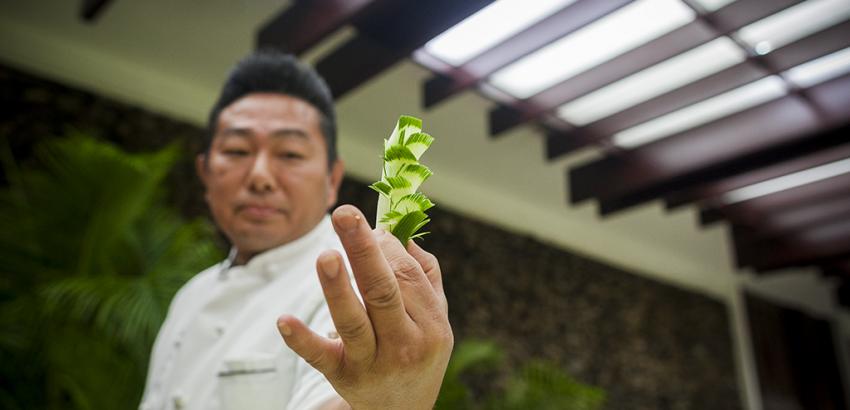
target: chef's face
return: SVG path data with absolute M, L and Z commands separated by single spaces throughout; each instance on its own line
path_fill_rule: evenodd
M 344 169 L 340 160 L 328 166 L 327 145 L 321 131 L 319 110 L 303 100 L 286 95 L 269 93 L 254 93 L 237 100 L 221 111 L 209 151 L 197 158 L 198 173 L 206 189 L 205 198 L 216 222 L 238 251 L 237 259 L 243 263 L 258 253 L 290 242 L 304 235 L 317 225 L 335 201 Z

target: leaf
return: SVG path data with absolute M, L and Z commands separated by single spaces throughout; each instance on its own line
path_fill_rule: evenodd
M 414 233 L 428 222 L 428 216 L 423 212 L 419 211 L 415 211 L 404 215 L 392 229 L 390 232 L 400 240 L 402 244 L 406 244 Z
M 384 141 L 384 150 L 381 180 L 369 186 L 379 194 L 376 226 L 389 230 L 405 244 L 409 239 L 420 237 L 426 233 L 416 234 L 429 220 L 424 212 L 435 205 L 422 194 L 415 191 L 434 173 L 428 168 L 417 161 L 433 141 L 433 137 L 421 131 L 422 121 L 418 118 L 401 115 L 389 138 Z
M 433 141 L 433 137 L 428 134 L 424 133 L 416 133 L 409 137 L 405 142 L 405 146 L 414 156 L 418 160 L 425 151 L 429 148 Z
M 400 198 L 395 204 L 393 211 L 394 211 L 400 214 L 404 214 L 418 210 L 424 212 L 435 205 L 422 193 L 413 193 Z
M 370 188 L 383 195 L 389 197 L 392 190 L 392 187 L 386 182 L 382 181 L 378 181 L 369 186 Z

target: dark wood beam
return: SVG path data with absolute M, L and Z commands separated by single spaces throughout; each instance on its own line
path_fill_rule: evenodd
M 833 197 L 817 201 L 811 201 L 801 206 L 768 214 L 766 221 L 763 225 L 759 227 L 757 237 L 761 238 L 774 237 L 803 230 L 807 227 L 823 223 L 829 223 L 835 221 L 850 219 L 850 191 L 842 194 L 838 193 Z
M 316 63 L 317 70 L 326 79 L 334 96 L 338 98 L 405 58 L 432 38 L 489 4 L 493 0 L 471 0 L 467 1 L 437 0 L 422 2 L 411 0 L 386 1 L 387 6 L 379 8 L 359 17 L 354 23 L 358 33 L 355 37 L 335 49 Z
M 633 0 L 609 0 L 605 1 L 587 0 L 579 0 L 513 37 L 488 50 L 461 66 L 435 76 L 424 82 L 424 104 L 427 109 L 458 93 L 474 86 L 480 81 L 501 68 L 522 57 L 575 31 L 631 2 Z
M 605 214 L 667 195 L 692 185 L 708 183 L 739 173 L 846 142 L 846 136 L 818 132 L 826 128 L 835 128 L 847 122 L 850 112 L 850 74 L 818 85 L 808 90 L 819 103 L 829 109 L 824 113 L 813 111 L 807 103 L 792 95 L 781 98 L 664 139 L 615 155 L 572 168 L 568 173 L 570 198 L 573 203 L 592 198 L 600 199 L 600 210 Z
M 543 91 L 525 101 L 530 108 L 522 111 L 520 115 L 510 115 L 511 111 L 503 106 L 497 107 L 489 112 L 490 134 L 496 135 L 528 121 L 533 120 L 565 103 L 618 80 L 659 63 L 702 44 L 714 38 L 715 34 L 699 21 L 694 21 L 654 40 L 618 56 L 607 62 L 592 69 L 583 72 Z
M 850 174 L 844 174 L 819 181 L 748 200 L 727 205 L 718 204 L 704 208 L 700 212 L 701 223 L 705 225 L 726 219 L 738 225 L 757 227 L 768 224 L 772 217 L 777 217 L 778 213 L 794 211 L 799 208 L 839 199 L 850 196 Z
M 790 267 L 819 266 L 836 266 L 847 259 L 850 253 L 850 220 L 826 222 L 809 227 L 792 235 L 766 238 L 759 238 L 756 230 L 733 226 L 732 233 L 735 251 L 736 264 L 739 268 L 752 267 L 759 273 Z
M 845 259 L 822 265 L 821 270 L 822 275 L 842 278 L 844 283 L 850 284 L 850 258 Z
M 850 158 L 850 142 L 832 148 L 795 158 L 769 166 L 738 174 L 722 180 L 675 192 L 665 197 L 665 203 L 668 209 L 673 209 L 693 202 L 710 200 L 727 192 L 763 181 L 797 172 L 846 158 Z M 831 132 L 850 136 L 850 126 L 844 126 Z
M 333 94 L 335 99 L 339 99 L 345 94 L 407 56 L 404 50 L 390 48 L 365 36 L 356 36 L 335 50 L 316 64 L 316 69 L 325 79 Z
M 752 246 L 749 265 L 759 272 L 765 272 L 784 268 L 826 264 L 834 263 L 846 259 L 850 254 L 850 219 L 815 226 L 793 237 L 780 241 L 771 240 L 758 242 Z
M 756 243 L 753 233 L 756 231 L 748 227 L 731 224 L 729 231 L 729 239 L 732 244 L 735 266 L 739 268 L 749 267 L 753 259 L 751 250 L 754 248 L 752 244 Z
M 749 61 L 745 61 L 661 95 L 594 122 L 582 128 L 588 132 L 607 138 L 622 130 L 710 98 L 765 77 L 768 73 Z M 554 150 L 551 155 L 556 156 L 564 153 Z M 571 136 L 565 135 L 558 138 L 571 138 Z
M 97 18 L 102 14 L 105 9 L 113 0 L 83 0 L 81 5 L 80 12 L 80 18 L 87 23 L 94 23 Z
M 722 33 L 729 33 L 750 23 L 792 7 L 802 2 L 804 0 L 772 0 L 767 2 L 756 0 L 744 0 L 740 1 L 736 1 L 718 10 L 714 13 L 703 16 L 703 19 L 711 21 L 711 23 L 716 29 Z
M 776 67 L 780 72 L 800 64 L 821 56 L 833 53 L 850 46 L 850 20 L 848 20 L 830 27 L 780 48 L 766 55 L 762 56 L 769 64 Z
M 839 286 L 836 291 L 836 295 L 839 303 L 842 307 L 846 308 L 850 308 L 850 279 L 846 278 L 850 275 L 850 271 L 847 271 L 847 276 L 841 276 L 845 278 Z
M 764 56 L 752 56 L 746 61 L 684 86 L 582 127 L 577 127 L 567 132 L 549 136 L 553 141 L 547 141 L 547 158 L 554 159 L 584 146 L 574 140 L 595 136 L 601 139 L 607 139 L 615 133 L 657 117 L 720 94 L 772 74 L 777 74 L 790 68 L 850 46 L 850 20 L 829 28 L 774 51 Z M 521 115 L 505 112 L 490 121 L 514 121 L 519 118 L 527 120 Z M 591 139 L 588 143 L 599 143 Z
M 696 173 L 707 168 L 718 167 L 735 159 L 742 154 L 768 149 L 780 142 L 799 139 L 801 135 L 814 131 L 817 126 L 817 117 L 804 103 L 793 97 L 787 97 L 728 117 L 721 121 L 713 123 L 624 152 L 620 155 L 613 155 L 573 168 L 569 171 L 571 200 L 573 204 L 590 198 L 607 199 L 621 197 L 629 193 L 647 191 L 672 179 Z M 744 138 L 740 135 L 754 133 L 753 126 L 766 121 L 767 129 L 762 129 L 755 139 Z M 674 185 L 684 187 L 699 181 L 703 178 L 695 178 Z M 696 140 L 697 144 L 690 144 L 691 140 Z M 602 185 L 597 181 L 606 181 Z M 778 121 L 770 122 L 775 117 Z
M 522 110 L 522 115 L 512 115 L 512 110 L 498 107 L 490 111 L 489 118 L 491 134 L 497 134 L 554 110 L 561 105 L 611 83 L 624 78 L 714 39 L 798 2 L 796 1 L 778 2 L 758 2 L 756 6 L 742 2 L 733 3 L 717 11 L 716 16 L 710 15 L 701 16 L 696 20 L 648 43 L 627 52 L 599 66 L 564 81 L 526 100 L 531 109 Z M 606 136 L 610 135 L 592 129 L 588 133 Z M 745 19 L 739 18 L 738 13 L 744 13 Z
M 301 0 L 284 9 L 260 28 L 257 33 L 256 40 L 256 48 L 273 48 L 299 55 L 317 44 L 330 34 L 368 12 L 382 6 L 387 0 L 317 0 L 309 1 Z

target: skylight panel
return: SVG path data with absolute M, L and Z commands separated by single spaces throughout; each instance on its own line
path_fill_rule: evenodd
M 772 51 L 850 18 L 850 0 L 809 0 L 755 22 L 742 28 L 736 33 L 737 37 L 752 47 L 758 54 L 766 54 Z
M 574 2 L 576 0 L 498 0 L 426 43 L 425 50 L 433 55 L 454 66 L 460 66 L 484 51 L 509 38 L 546 17 Z
M 850 47 L 819 58 L 792 68 L 782 73 L 784 77 L 799 87 L 806 88 L 837 77 L 845 74 L 850 73 Z
M 494 73 L 488 80 L 495 86 L 518 98 L 527 98 L 549 87 L 663 35 L 692 21 L 695 16 L 694 11 L 678 0 L 638 0 L 583 28 L 550 44 Z
M 775 99 L 785 95 L 787 91 L 784 81 L 777 76 L 770 76 L 711 98 L 624 130 L 614 135 L 613 140 L 616 145 L 625 148 L 632 148 L 678 133 Z
M 729 192 L 725 194 L 721 197 L 721 201 L 726 205 L 737 203 L 783 191 L 830 178 L 836 176 L 850 173 L 850 158 L 848 158 L 783 176 L 740 188 Z
M 558 116 L 575 125 L 582 126 L 623 110 L 744 61 L 747 53 L 727 37 L 721 37 L 701 46 L 655 65 L 561 106 L 558 110 Z

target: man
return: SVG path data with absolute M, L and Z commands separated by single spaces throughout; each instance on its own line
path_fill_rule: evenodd
M 389 233 L 370 229 L 364 215 L 352 205 L 339 206 L 330 217 L 326 213 L 335 202 L 344 167 L 336 155 L 335 117 L 330 92 L 316 73 L 289 56 L 273 53 L 257 53 L 241 61 L 230 75 L 210 115 L 208 148 L 197 158 L 197 170 L 206 190 L 205 197 L 217 224 L 233 245 L 229 259 L 195 276 L 175 296 L 154 347 L 141 409 L 406 409 L 431 408 L 438 393 L 453 342 L 437 260 L 414 243 L 402 244 Z M 348 265 L 353 274 L 363 302 L 352 288 Z

